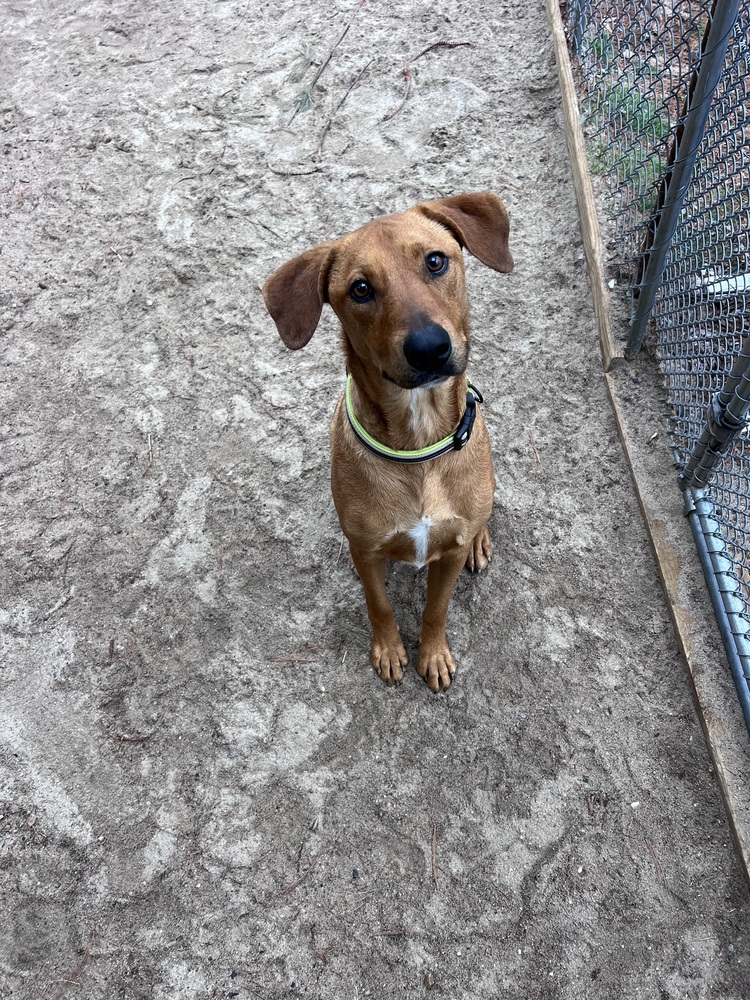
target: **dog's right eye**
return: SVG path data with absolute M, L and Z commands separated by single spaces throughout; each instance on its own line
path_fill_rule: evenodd
M 350 296 L 355 302 L 362 303 L 369 301 L 373 294 L 373 290 L 370 284 L 364 279 L 358 279 L 351 284 L 349 292 Z

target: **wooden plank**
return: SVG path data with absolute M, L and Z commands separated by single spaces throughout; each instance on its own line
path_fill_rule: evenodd
M 692 680 L 697 708 L 726 808 L 741 864 L 750 883 L 750 742 L 728 665 L 724 661 L 722 642 L 704 582 L 702 570 L 687 518 L 683 514 L 671 453 L 664 435 L 655 440 L 645 434 L 642 408 L 623 387 L 636 371 L 641 383 L 648 383 L 653 400 L 659 398 L 658 374 L 652 361 L 640 357 L 626 367 L 613 366 L 613 362 L 624 357 L 613 338 L 609 290 L 604 279 L 603 246 L 579 114 L 578 104 L 558 0 L 545 0 L 555 51 L 569 154 L 594 308 L 607 387 L 620 436 L 649 535 L 678 642 Z
M 566 138 L 579 212 L 581 229 L 601 352 L 605 371 L 609 371 L 614 360 L 624 356 L 615 343 L 612 332 L 609 304 L 609 290 L 604 278 L 602 238 L 586 153 L 575 88 L 558 0 L 545 0 L 553 41 L 559 82 L 562 98 Z
M 637 401 L 626 402 L 631 393 L 621 390 L 631 380 L 636 364 L 605 376 L 607 386 L 618 429 L 650 538 L 679 645 L 691 676 L 698 713 L 725 803 L 737 850 L 750 884 L 750 742 L 728 664 L 724 661 L 722 641 L 705 586 L 701 567 L 689 523 L 682 510 L 682 497 L 677 487 L 672 456 L 665 434 L 651 440 L 649 425 L 644 426 L 642 406 Z M 637 375 L 642 383 L 651 383 L 647 391 L 659 392 L 657 373 L 652 370 L 650 379 L 646 369 L 654 364 L 643 358 Z

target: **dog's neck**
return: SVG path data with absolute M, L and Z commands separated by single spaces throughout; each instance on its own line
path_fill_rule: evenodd
M 398 450 L 414 450 L 427 447 L 451 434 L 459 423 L 466 405 L 467 382 L 465 375 L 454 377 L 439 384 L 412 389 L 404 389 L 385 378 L 382 373 L 372 371 L 355 356 L 349 358 L 349 368 L 353 383 L 352 402 L 358 420 L 375 439 L 390 448 Z

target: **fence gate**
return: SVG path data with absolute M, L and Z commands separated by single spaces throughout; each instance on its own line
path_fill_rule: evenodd
M 750 442 L 748 437 L 750 402 L 750 71 L 750 4 L 737 0 L 574 0 L 562 5 L 570 47 L 582 79 L 581 110 L 591 173 L 603 176 L 610 195 L 611 225 L 619 282 L 628 289 L 632 318 L 625 356 L 633 358 L 648 335 L 653 338 L 672 413 L 671 438 L 689 516 L 746 721 L 750 729 Z

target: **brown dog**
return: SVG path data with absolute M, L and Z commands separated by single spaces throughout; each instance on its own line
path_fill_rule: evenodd
M 313 335 L 326 301 L 341 320 L 349 383 L 336 407 L 331 426 L 332 491 L 341 526 L 350 543 L 350 556 L 363 585 L 372 631 L 371 664 L 385 682 L 401 682 L 407 657 L 385 588 L 385 560 L 396 559 L 429 566 L 417 671 L 433 692 L 449 686 L 456 668 L 445 633 L 450 596 L 461 568 L 484 570 L 492 554 L 488 526 L 495 486 L 488 433 L 475 403 L 480 394 L 467 390 L 466 371 L 469 347 L 469 329 L 462 246 L 495 271 L 510 272 L 514 264 L 508 248 L 509 219 L 501 200 L 485 192 L 423 203 L 401 214 L 380 218 L 335 242 L 324 243 L 287 262 L 268 279 L 262 293 L 284 343 L 293 350 L 303 347 Z

